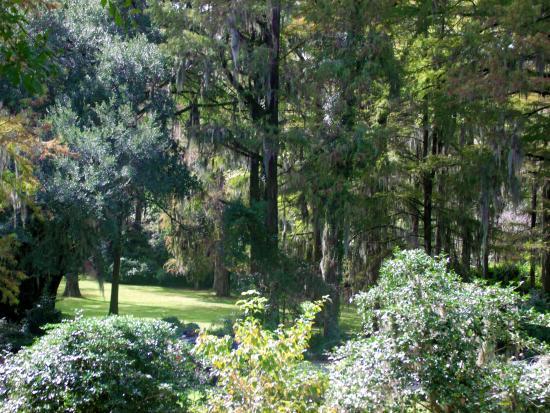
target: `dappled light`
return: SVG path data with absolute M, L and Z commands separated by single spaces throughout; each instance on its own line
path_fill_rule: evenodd
M 543 0 L 0 0 L 0 413 L 208 413 L 534 413 L 550 411 L 550 4 Z

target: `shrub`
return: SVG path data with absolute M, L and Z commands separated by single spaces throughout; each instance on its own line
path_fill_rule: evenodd
M 256 315 L 264 311 L 266 299 L 254 295 L 250 300 L 242 300 L 237 303 L 245 312 L 245 318 L 237 321 L 234 326 L 235 338 L 228 336 L 220 338 L 200 332 L 194 352 L 198 355 L 205 358 L 213 368 L 218 378 L 217 388 L 209 393 L 207 412 L 318 412 L 327 386 L 326 377 L 320 370 L 303 361 L 303 356 L 311 336 L 314 318 L 321 308 L 321 302 L 303 304 L 303 315 L 295 321 L 295 325 L 285 328 L 281 326 L 274 332 L 263 329 Z
M 192 322 L 190 323 L 182 323 L 177 317 L 173 316 L 169 316 L 162 319 L 164 321 L 172 325 L 175 329 L 175 333 L 179 336 L 196 336 L 200 330 L 200 326 L 197 324 Z
M 165 412 L 184 411 L 186 390 L 197 383 L 190 357 L 184 344 L 175 338 L 174 330 L 169 324 L 161 321 L 125 317 L 79 318 L 71 322 L 65 322 L 50 331 L 31 347 L 23 349 L 17 354 L 7 358 L 4 365 L 0 366 L 0 412 L 105 412 L 128 411 Z
M 7 352 L 17 352 L 22 347 L 31 344 L 34 338 L 31 334 L 25 331 L 19 323 L 10 322 L 4 318 L 0 318 L 0 365 L 1 363 L 2 353 Z
M 25 318 L 23 322 L 23 328 L 26 333 L 37 335 L 42 335 L 44 331 L 43 327 L 47 324 L 60 322 L 62 317 L 61 312 L 55 308 L 55 297 L 42 296 L 38 302 L 30 309 L 26 311 Z
M 523 329 L 524 322 L 538 322 L 535 313 L 526 310 L 520 297 L 510 288 L 461 283 L 456 275 L 446 270 L 446 260 L 431 258 L 421 251 L 402 251 L 384 263 L 378 285 L 367 292 L 359 294 L 356 298 L 364 324 L 364 337 L 347 343 L 335 352 L 330 370 L 331 386 L 327 397 L 331 406 L 347 412 L 378 411 L 404 411 L 421 405 L 434 412 L 527 411 L 537 408 L 550 407 L 549 393 L 537 394 L 533 389 L 541 388 L 548 383 L 550 372 L 548 365 L 541 364 L 535 369 L 525 361 L 512 361 L 521 358 L 524 350 L 547 351 L 544 346 L 526 335 Z M 546 379 L 542 379 L 540 374 L 534 374 L 535 370 L 544 372 Z

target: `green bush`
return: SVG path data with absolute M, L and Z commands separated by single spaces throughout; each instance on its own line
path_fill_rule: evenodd
M 255 296 L 250 299 L 237 302 L 245 314 L 244 319 L 237 321 L 234 326 L 235 337 L 226 336 L 221 338 L 201 332 L 194 351 L 198 356 L 205 358 L 208 364 L 212 366 L 218 378 L 217 388 L 210 392 L 204 411 L 213 412 L 318 412 L 321 406 L 327 383 L 326 376 L 323 372 L 303 360 L 303 356 L 311 336 L 315 315 L 320 311 L 321 303 L 304 303 L 303 308 L 303 315 L 297 319 L 294 325 L 286 327 L 281 326 L 274 332 L 264 329 L 256 316 L 264 311 L 266 299 Z
M 42 296 L 38 302 L 30 309 L 26 311 L 25 317 L 23 321 L 23 328 L 25 332 L 34 335 L 42 335 L 44 332 L 44 325 L 52 323 L 59 323 L 62 318 L 61 312 L 55 308 L 55 297 Z
M 70 322 L 65 322 L 50 331 L 34 345 L 6 358 L 5 362 L 0 368 L 0 412 L 114 412 L 131 411 L 168 412 L 185 411 L 186 391 L 197 384 L 194 366 L 183 343 L 176 339 L 173 327 L 162 321 L 125 317 L 79 318 Z
M 512 286 L 516 288 L 516 290 L 522 293 L 528 293 L 530 289 L 529 278 L 529 263 L 525 262 L 521 263 L 515 263 L 505 262 L 490 265 L 487 271 L 487 276 L 483 277 L 481 269 L 477 268 L 472 270 L 469 276 L 472 279 L 482 279 L 491 284 L 500 284 L 504 286 Z
M 194 336 L 198 335 L 201 327 L 197 324 L 192 322 L 190 323 L 184 323 L 180 321 L 176 316 L 172 316 L 162 318 L 162 321 L 166 322 L 172 325 L 175 329 L 175 333 L 179 336 Z
M 7 352 L 17 352 L 20 348 L 28 345 L 33 342 L 34 336 L 25 330 L 20 323 L 16 323 L 10 322 L 4 318 L 0 318 L 0 365 L 1 361 L 2 353 Z
M 355 298 L 364 324 L 364 336 L 341 347 L 335 352 L 330 370 L 331 383 L 327 398 L 331 407 L 344 412 L 389 411 L 404 411 L 422 406 L 431 412 L 524 412 L 550 409 L 550 365 L 540 356 L 535 364 L 522 359 L 528 349 L 534 354 L 549 351 L 544 345 L 527 336 L 524 330 L 525 323 L 548 322 L 527 309 L 521 298 L 510 288 L 502 288 L 474 283 L 462 283 L 456 275 L 448 271 L 445 260 L 432 258 L 420 250 L 397 252 L 394 258 L 384 263 L 378 285 Z

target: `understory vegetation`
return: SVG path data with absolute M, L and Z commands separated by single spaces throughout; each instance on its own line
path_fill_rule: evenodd
M 200 384 L 193 362 L 189 355 L 189 349 L 183 341 L 177 339 L 174 329 L 166 322 L 121 316 L 98 319 L 90 318 L 78 318 L 55 327 L 34 345 L 4 359 L 0 374 L 0 399 L 2 412 L 55 412 L 62 411 L 95 412 L 131 411 L 166 412 L 185 411 L 186 402 L 185 391 Z
M 546 411 L 550 406 L 550 346 L 527 333 L 526 325 L 550 328 L 550 317 L 535 311 L 514 289 L 461 282 L 457 275 L 449 271 L 447 259 L 433 259 L 420 250 L 396 252 L 394 258 L 384 263 L 378 285 L 355 298 L 364 328 L 354 339 L 333 350 L 330 364 L 320 366 L 304 360 L 316 317 L 328 299 L 304 303 L 298 318 L 271 331 L 265 327 L 267 299 L 250 290 L 238 303 L 243 315 L 226 335 L 216 337 L 204 330 L 199 334 L 193 349 L 180 337 L 186 330 L 168 323 L 125 316 L 102 318 L 78 318 L 53 328 L 34 345 L 4 359 L 0 371 L 0 401 L 4 412 L 43 411 L 119 411 L 270 412 L 397 412 L 420 408 L 433 412 L 457 411 L 474 412 L 525 412 Z
M 550 167 L 550 5 L 547 0 L 0 0 L 0 412 L 319 412 L 323 413 L 386 412 L 481 413 L 550 411 Z

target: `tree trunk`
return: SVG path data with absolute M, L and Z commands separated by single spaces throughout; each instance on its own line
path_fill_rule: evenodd
M 279 144 L 278 140 L 279 126 L 279 71 L 280 15 L 280 4 L 279 0 L 273 0 L 271 10 L 271 31 L 268 38 L 269 54 L 269 88 L 267 92 L 266 100 L 268 103 L 268 115 L 267 130 L 264 136 L 263 143 L 263 148 L 264 162 L 266 174 L 265 196 L 266 204 L 266 228 L 269 240 L 268 239 L 270 252 L 277 250 L 278 228 L 278 173 L 277 168 Z
M 217 297 L 229 297 L 230 293 L 230 284 L 229 273 L 225 265 L 224 260 L 224 249 L 223 240 L 217 240 L 215 249 L 214 266 L 214 283 L 213 287 Z
M 112 276 L 111 295 L 109 311 L 109 314 L 118 314 L 119 310 L 119 294 L 120 272 L 120 267 L 122 251 L 122 223 L 120 222 L 118 226 L 118 233 L 114 242 L 113 249 L 113 267 Z
M 462 272 L 464 277 L 468 277 L 470 271 L 471 261 L 471 241 L 470 237 L 471 237 L 469 228 L 467 222 L 464 222 L 462 230 L 462 241 L 461 262 Z
M 482 269 L 482 274 L 483 278 L 487 279 L 488 278 L 489 264 L 489 243 L 488 239 L 489 235 L 487 235 L 487 242 L 485 248 L 483 248 L 482 255 L 482 263 L 481 261 Z
M 142 221 L 143 213 L 144 202 L 141 198 L 137 198 L 135 202 L 135 214 L 134 225 L 136 229 L 140 229 L 142 225 Z
M 542 194 L 543 194 L 542 203 L 543 210 L 542 217 L 542 229 L 544 244 L 542 258 L 542 274 L 541 274 L 543 289 L 545 293 L 550 294 L 550 222 L 550 213 L 548 212 L 550 209 L 550 180 L 547 179 L 543 187 Z
M 482 196 L 482 207 L 481 216 L 483 231 L 482 235 L 481 252 L 481 263 L 482 275 L 485 280 L 488 276 L 489 257 L 490 227 L 490 217 L 489 196 L 486 192 Z
M 536 222 L 537 198 L 537 194 L 538 188 L 536 180 L 533 183 L 531 199 L 530 224 L 531 233 L 531 237 L 534 241 L 535 238 Z M 535 288 L 535 284 L 536 258 L 536 251 L 532 248 L 531 251 L 529 278 L 530 288 Z
M 46 294 L 53 298 L 57 297 L 57 291 L 58 293 L 59 286 L 63 277 L 62 275 L 53 275 L 48 278 L 48 279 L 46 283 L 45 290 L 44 290 Z
M 322 237 L 322 257 L 320 266 L 322 277 L 327 288 L 330 301 L 326 303 L 323 311 L 324 333 L 324 337 L 337 338 L 339 334 L 338 318 L 339 314 L 340 286 L 340 264 L 339 239 L 338 229 L 334 217 L 327 217 L 324 226 Z
M 419 214 L 417 209 L 413 208 L 411 211 L 411 240 L 410 244 L 412 248 L 417 249 L 419 246 Z
M 428 255 L 432 255 L 432 227 L 431 223 L 432 207 L 432 181 L 431 174 L 426 174 L 423 180 L 424 202 L 423 220 L 424 228 L 424 247 L 425 251 Z
M 250 165 L 249 188 L 249 205 L 252 209 L 260 200 L 260 190 L 259 167 L 259 158 L 252 156 L 249 159 Z M 254 275 L 259 272 L 259 261 L 261 253 L 261 248 L 259 244 L 261 235 L 256 233 L 258 229 L 255 225 L 251 230 L 250 260 L 250 273 Z
M 79 298 L 82 297 L 79 287 L 79 278 L 77 273 L 70 273 L 66 275 L 66 283 L 65 290 L 63 294 L 64 297 L 75 297 Z
M 443 228 L 443 224 L 439 216 L 438 218 L 436 218 L 435 240 L 435 246 L 434 251 L 435 255 L 440 255 L 442 252 L 442 248 L 443 236 L 442 234 L 444 230 Z
M 229 272 L 226 267 L 225 262 L 225 250 L 224 245 L 226 241 L 225 237 L 224 216 L 224 207 L 222 201 L 217 201 L 217 206 L 216 211 L 218 224 L 219 238 L 214 247 L 214 276 L 213 289 L 218 297 L 228 297 L 230 294 L 230 285 Z M 222 174 L 220 181 L 220 192 L 223 191 L 224 182 Z
M 432 225 L 431 221 L 432 215 L 432 198 L 434 171 L 425 171 L 423 177 L 424 209 L 423 213 L 424 235 L 424 247 L 427 254 L 432 256 Z M 423 122 L 424 126 L 423 137 L 423 157 L 425 161 L 428 157 L 429 143 L 428 114 L 426 109 Z M 437 145 L 437 138 L 435 132 L 432 135 L 432 155 L 436 151 Z

